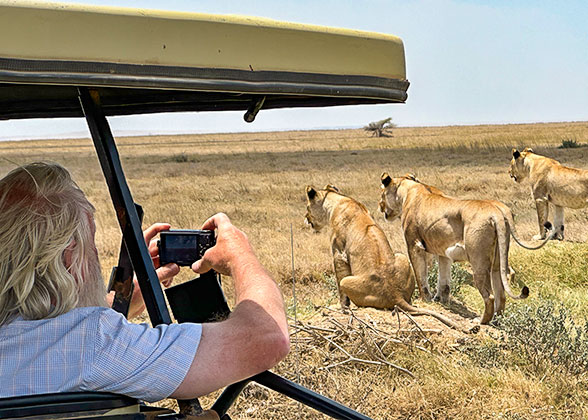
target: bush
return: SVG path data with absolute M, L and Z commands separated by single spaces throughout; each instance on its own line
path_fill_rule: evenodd
M 170 161 L 178 163 L 183 163 L 191 161 L 190 157 L 188 156 L 183 152 L 181 154 L 177 154 L 173 155 L 170 157 Z
M 496 320 L 499 330 L 498 334 L 491 334 L 492 338 L 488 341 L 468 344 L 462 350 L 482 367 L 497 367 L 505 363 L 508 358 L 511 363 L 526 369 L 535 374 L 541 375 L 563 369 L 568 373 L 574 375 L 583 375 L 588 373 L 588 320 L 578 323 L 571 318 L 570 311 L 562 305 L 557 305 L 551 302 L 546 302 L 536 307 L 520 305 L 515 307 L 506 314 Z
M 572 318 L 569 310 L 562 305 L 557 305 L 551 302 L 546 302 L 535 308 L 528 306 L 519 306 L 497 320 L 503 334 L 502 340 L 508 350 L 518 353 L 523 357 L 537 370 L 549 370 L 562 368 L 574 375 L 588 373 L 588 322 L 585 318 L 582 322 L 577 324 Z
M 583 146 L 574 139 L 564 139 L 563 138 L 562 143 L 558 148 L 562 149 L 565 148 L 578 148 Z

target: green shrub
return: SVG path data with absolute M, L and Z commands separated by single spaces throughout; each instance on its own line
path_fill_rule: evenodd
M 178 163 L 183 163 L 191 161 L 190 157 L 183 152 L 182 153 L 173 155 L 169 158 L 170 161 Z
M 501 338 L 507 349 L 522 356 L 537 370 L 562 368 L 574 375 L 588 373 L 588 320 L 578 323 L 572 319 L 570 312 L 566 307 L 550 302 L 546 302 L 534 308 L 529 306 L 518 306 L 497 320 L 503 334 Z
M 562 149 L 565 148 L 578 148 L 583 146 L 574 139 L 564 139 L 563 138 L 562 143 L 558 148 Z
M 541 376 L 554 371 L 563 370 L 572 375 L 585 375 L 588 371 L 588 320 L 579 323 L 573 320 L 568 309 L 562 305 L 557 305 L 551 302 L 545 302 L 536 307 L 525 305 L 517 305 L 495 321 L 499 330 L 486 341 L 465 344 L 462 349 L 470 358 L 482 367 L 498 367 L 507 362 L 520 367 L 536 375 Z
M 491 337 L 481 341 L 477 338 L 466 340 L 464 344 L 460 349 L 463 352 L 474 362 L 479 366 L 483 368 L 500 368 L 506 365 L 507 355 L 500 341 L 499 341 Z

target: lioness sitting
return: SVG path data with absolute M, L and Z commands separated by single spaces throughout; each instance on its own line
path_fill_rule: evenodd
M 473 270 L 474 283 L 484 299 L 485 309 L 480 324 L 488 324 L 495 314 L 500 314 L 505 308 L 505 291 L 515 299 L 527 298 L 529 292 L 528 287 L 524 287 L 520 296 L 515 296 L 509 286 L 509 279 L 514 273 L 508 265 L 508 254 L 510 243 L 510 234 L 514 234 L 514 222 L 509 208 L 501 202 L 490 200 L 462 200 L 449 197 L 436 188 L 423 184 L 413 174 L 394 179 L 384 172 L 381 177 L 382 194 L 379 206 L 386 220 L 392 220 L 400 216 L 410 260 L 414 270 L 421 297 L 427 301 L 431 299 L 427 278 L 427 255 L 432 254 L 438 256 L 439 266 L 439 276 L 435 299 L 447 304 L 450 299 L 450 289 L 449 285 L 451 265 L 453 261 L 469 261 Z
M 532 189 L 532 195 L 535 201 L 540 234 L 534 236 L 533 239 L 545 239 L 547 232 L 545 225 L 549 216 L 549 202 L 554 206 L 554 218 L 553 223 L 556 234 L 556 239 L 564 240 L 564 207 L 576 209 L 585 208 L 588 204 L 588 170 L 572 168 L 561 165 L 558 161 L 534 153 L 532 149 L 526 147 L 521 153 L 516 149 L 511 150 L 513 155 L 510 166 L 509 175 L 514 181 L 519 183 L 529 178 Z
M 409 303 L 415 288 L 415 281 L 408 258 L 402 254 L 393 252 L 383 231 L 374 221 L 365 206 L 352 198 L 340 194 L 336 187 L 329 185 L 319 191 L 311 186 L 306 186 L 307 204 L 306 222 L 317 232 L 327 225 L 331 228 L 331 248 L 341 306 L 346 309 L 352 301 L 355 305 L 387 309 L 392 309 L 396 306 L 415 315 L 425 314 L 433 316 L 449 326 L 461 330 L 459 326 L 450 320 L 432 311 L 416 308 Z

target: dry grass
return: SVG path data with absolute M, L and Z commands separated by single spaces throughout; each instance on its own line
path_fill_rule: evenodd
M 543 377 L 521 369 L 516 363 L 491 368 L 482 366 L 468 355 L 467 348 L 484 345 L 492 328 L 486 328 L 476 337 L 465 337 L 425 317 L 416 320 L 426 335 L 400 330 L 413 328 L 405 316 L 399 321 L 392 312 L 369 309 L 356 309 L 355 316 L 379 328 L 389 343 L 370 330 L 371 340 L 357 329 L 337 336 L 335 343 L 359 359 L 379 358 L 410 371 L 414 378 L 385 363 L 348 362 L 330 367 L 347 357 L 331 343 L 309 333 L 314 328 L 334 328 L 334 321 L 347 326 L 349 316 L 318 308 L 337 303 L 327 233 L 313 234 L 302 224 L 305 210 L 304 188 L 308 183 L 321 187 L 329 182 L 365 204 L 382 226 L 395 250 L 406 251 L 398 222 L 385 224 L 378 214 L 379 176 L 384 170 L 392 174 L 416 173 L 422 180 L 458 197 L 500 199 L 514 210 L 520 235 L 529 239 L 536 231 L 535 212 L 528 186 L 515 185 L 507 175 L 511 147 L 533 147 L 536 152 L 551 156 L 570 166 L 587 168 L 588 148 L 558 148 L 563 139 L 573 138 L 585 144 L 588 137 L 588 123 L 556 123 L 520 125 L 414 128 L 396 128 L 392 138 L 374 138 L 360 130 L 137 137 L 118 139 L 119 149 L 134 199 L 145 207 L 145 224 L 164 220 L 179 228 L 196 228 L 213 213 L 223 211 L 248 234 L 260 258 L 280 284 L 293 317 L 291 260 L 294 256 L 297 300 L 296 315 L 309 331 L 298 331 L 292 353 L 275 371 L 378 419 L 582 419 L 587 413 L 588 382 L 585 377 L 554 373 Z M 586 316 L 588 211 L 566 211 L 566 243 L 554 243 L 535 253 L 512 246 L 511 262 L 518 275 L 531 289 L 530 305 L 537 305 L 546 300 L 564 303 L 579 320 Z M 19 163 L 40 160 L 54 160 L 68 166 L 97 209 L 98 228 L 97 239 L 106 278 L 119 253 L 120 233 L 90 139 L 53 141 L 1 142 L 0 149 L 0 173 L 4 173 Z M 277 394 L 252 385 L 236 405 L 232 417 L 243 419 L 324 418 Z M 455 304 L 447 308 L 436 304 L 430 306 L 465 325 L 473 321 L 459 314 L 481 313 L 482 301 L 476 290 L 467 281 L 460 287 Z M 180 274 L 180 281 L 193 277 L 188 270 Z M 204 406 L 210 404 L 213 397 L 203 399 Z M 519 303 L 508 301 L 507 310 Z M 290 247 L 291 228 L 295 247 Z M 227 294 L 232 294 L 228 279 Z

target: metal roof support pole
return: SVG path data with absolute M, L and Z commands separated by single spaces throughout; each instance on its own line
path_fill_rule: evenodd
M 371 420 L 370 418 L 330 399 L 284 378 L 269 371 L 265 371 L 249 379 L 286 396 L 300 402 L 333 418 L 343 420 Z
M 371 420 L 370 418 L 347 407 L 291 381 L 277 375 L 269 371 L 265 371 L 250 378 L 228 386 L 214 403 L 212 410 L 219 414 L 222 420 L 227 417 L 223 417 L 240 393 L 251 380 L 270 389 L 302 403 L 332 418 L 342 420 Z
M 142 226 L 123 172 L 117 148 L 107 120 L 102 109 L 98 92 L 84 87 L 79 87 L 78 92 L 80 103 L 88 125 L 110 193 L 132 265 L 137 277 L 152 325 L 171 324 L 171 319 L 158 278 L 156 273 L 142 233 Z

